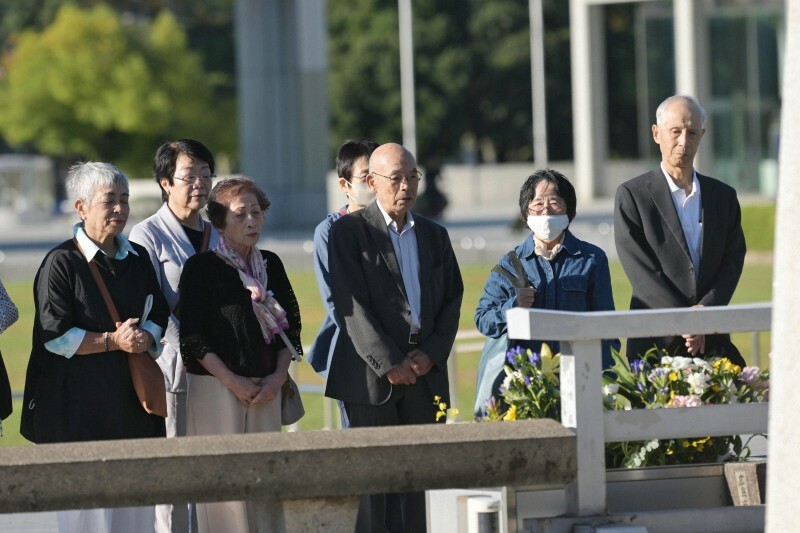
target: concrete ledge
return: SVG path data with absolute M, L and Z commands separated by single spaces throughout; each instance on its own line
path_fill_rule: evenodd
M 764 530 L 765 520 L 765 507 L 761 505 L 748 507 L 732 507 L 701 509 L 685 509 L 655 512 L 645 512 L 625 514 L 615 514 L 593 517 L 530 518 L 524 520 L 523 531 L 533 533 L 570 533 L 586 531 L 597 531 L 603 526 L 637 526 L 644 527 L 648 533 L 673 533 L 679 531 L 710 531 L 732 533 L 750 533 Z M 609 527 L 605 530 L 613 529 Z
M 576 446 L 574 434 L 553 420 L 412 426 L 306 432 L 90 442 L 10 448 L 0 451 L 0 512 L 17 512 L 209 501 L 335 498 L 360 494 L 506 485 L 567 484 L 576 478 Z

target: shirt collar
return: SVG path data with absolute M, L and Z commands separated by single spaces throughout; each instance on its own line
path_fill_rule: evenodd
M 579 240 L 567 229 L 564 230 L 564 236 L 560 244 L 562 249 L 566 251 L 569 255 L 576 255 L 580 254 Z M 532 231 L 522 245 L 520 257 L 529 258 L 535 254 L 535 245 Z
M 410 211 L 407 211 L 406 216 L 406 223 L 403 229 L 398 229 L 396 222 L 394 221 L 384 209 L 380 203 L 376 201 L 378 207 L 383 216 L 385 222 L 388 227 L 392 229 L 395 233 L 400 234 L 409 229 L 413 228 L 415 224 L 414 219 Z
M 671 194 L 673 194 L 678 191 L 684 191 L 681 187 L 677 186 L 674 181 L 666 171 L 662 162 L 660 165 L 663 174 L 668 184 Z M 693 184 L 693 188 L 692 192 L 688 196 L 699 191 L 699 183 L 696 171 L 693 167 L 693 178 L 692 180 Z
M 83 222 L 79 222 L 73 226 L 73 233 L 81 248 L 87 261 L 90 262 L 98 252 L 105 253 L 86 235 Z M 125 235 L 120 234 L 115 237 L 118 249 L 117 253 L 114 259 L 119 260 L 125 259 L 130 252 L 137 256 L 138 254 Z

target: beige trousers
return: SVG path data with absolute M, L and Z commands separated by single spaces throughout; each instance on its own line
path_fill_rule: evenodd
M 248 408 L 241 405 L 233 393 L 228 390 L 216 377 L 187 374 L 188 389 L 187 400 L 187 436 L 200 435 L 243 434 L 276 431 L 281 431 L 280 396 L 268 404 Z M 200 533 L 247 533 L 256 531 L 253 508 L 246 502 L 227 502 L 203 503 L 196 505 L 197 520 Z

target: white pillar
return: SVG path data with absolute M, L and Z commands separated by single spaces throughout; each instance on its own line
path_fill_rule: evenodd
M 698 20 L 695 4 L 695 0 L 674 0 L 673 5 L 674 26 L 676 93 L 681 94 L 688 94 L 698 97 L 699 85 L 697 69 L 697 46 Z
M 800 330 L 797 326 L 800 310 L 800 234 L 797 230 L 800 219 L 796 206 L 800 203 L 800 180 L 796 179 L 800 171 L 800 132 L 795 126 L 800 120 L 800 99 L 792 97 L 795 88 L 800 85 L 800 4 L 786 1 L 786 44 L 782 86 L 784 95 L 781 114 L 781 140 L 774 263 L 771 376 L 769 412 L 769 430 L 767 488 L 768 496 L 766 518 L 767 531 L 776 533 L 795 530 L 797 526 L 797 496 L 800 492 L 800 455 L 797 450 L 797 444 L 800 440 L 800 426 L 797 422 L 797 406 L 800 402 L 800 389 L 795 382 L 800 374 L 800 358 L 796 357 L 800 339 Z
M 265 191 L 272 201 L 266 224 L 268 228 L 313 227 L 324 217 L 326 208 L 325 175 L 330 166 L 328 146 L 327 63 L 327 10 L 325 1 L 305 2 L 283 2 L 275 0 L 237 0 L 235 7 L 241 172 L 255 180 Z
M 603 184 L 607 149 L 607 122 L 605 80 L 605 63 L 604 38 L 602 20 L 602 6 L 591 6 L 588 0 L 570 0 L 570 27 L 574 156 L 575 172 L 574 181 L 579 203 L 592 201 L 598 191 L 598 184 Z
M 536 167 L 541 168 L 548 167 L 548 147 L 546 121 L 546 80 L 544 42 L 544 29 L 542 0 L 529 0 L 530 39 L 531 61 L 532 118 L 533 130 L 533 159 Z
M 398 0 L 399 36 L 401 89 L 401 112 L 403 136 L 403 144 L 414 156 L 418 158 L 416 139 L 414 66 L 413 37 L 413 16 L 411 0 Z
M 673 0 L 675 74 L 676 78 L 676 94 L 688 94 L 697 98 L 708 112 L 710 105 L 710 89 L 709 70 L 710 55 L 708 49 L 708 30 L 704 2 L 696 0 Z M 695 167 L 702 172 L 713 174 L 713 124 L 707 130 L 702 142 L 702 147 L 695 159 Z

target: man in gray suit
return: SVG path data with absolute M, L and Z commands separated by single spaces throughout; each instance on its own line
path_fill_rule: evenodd
M 666 99 L 656 110 L 656 124 L 652 126 L 653 139 L 659 146 L 662 156 L 660 168 L 628 181 L 619 186 L 616 194 L 614 227 L 617 252 L 633 289 L 630 309 L 719 306 L 729 304 L 742 272 L 746 248 L 741 222 L 741 213 L 735 189 L 717 180 L 697 173 L 693 166 L 694 158 L 705 131 L 705 112 L 696 99 L 685 95 L 677 95 Z M 727 356 L 735 363 L 743 365 L 744 361 L 728 335 L 697 335 L 689 333 L 677 337 L 629 339 L 627 352 L 629 359 L 655 346 L 666 350 L 670 355 L 711 356 Z
M 420 176 L 414 156 L 398 143 L 379 146 L 370 157 L 367 184 L 375 192 L 377 201 L 362 210 L 344 216 L 332 226 L 329 243 L 329 260 L 334 306 L 347 335 L 339 335 L 331 361 L 325 395 L 344 402 L 351 427 L 368 427 L 394 425 L 435 423 L 438 410 L 434 396 L 449 404 L 447 360 L 457 332 L 463 288 L 460 272 L 447 231 L 436 223 L 410 212 L 416 198 Z M 425 531 L 426 523 L 424 493 L 372 495 L 362 500 L 357 531 Z

